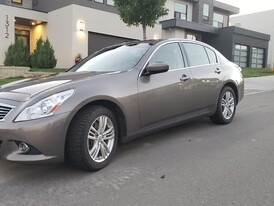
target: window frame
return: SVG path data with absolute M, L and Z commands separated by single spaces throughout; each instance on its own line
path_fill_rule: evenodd
M 219 64 L 219 59 L 217 53 L 212 49 L 206 46 L 204 46 L 204 48 L 208 57 L 209 61 L 210 66 L 211 65 L 214 64 Z M 216 62 L 215 63 L 211 63 L 211 61 L 207 50 L 209 50 L 213 52 L 215 56 L 216 60 Z
M 242 67 L 248 67 L 249 61 L 249 51 L 250 47 L 247 45 L 239 44 L 235 43 L 234 45 L 233 56 L 233 62 L 239 66 Z M 241 61 L 242 58 L 246 58 L 246 61 Z M 236 62 L 235 57 L 239 58 L 238 62 L 237 60 Z M 241 55 L 242 53 L 246 53 L 246 55 Z M 246 47 L 246 49 L 242 49 L 242 47 Z M 237 52 L 239 52 L 239 54 L 234 54 Z M 245 66 L 243 65 L 245 62 Z M 235 48 L 238 47 L 240 48 Z
M 216 52 L 211 48 L 206 45 L 200 44 L 195 42 L 191 42 L 185 41 L 183 43 L 182 41 L 182 46 L 187 59 L 187 66 L 188 68 L 192 68 L 206 66 L 210 65 L 219 64 L 220 60 L 219 62 L 219 57 L 217 53 L 218 52 Z M 207 61 L 208 59 L 208 64 L 204 64 L 196 65 L 192 66 L 191 64 L 189 55 L 184 45 L 185 44 L 192 44 L 197 45 L 203 47 L 203 49 L 206 55 Z M 216 57 L 216 59 L 217 63 L 210 63 L 210 60 L 208 54 L 206 50 L 206 48 L 210 49 L 211 50 L 215 53 Z
M 104 4 L 104 0 L 94 0 L 94 2 L 102 4 Z
M 22 1 L 24 0 L 11 0 L 11 3 L 22 5 Z
M 182 42 L 180 41 L 175 41 L 177 40 L 163 43 L 156 48 L 149 56 L 145 62 L 145 63 L 141 70 L 140 69 L 139 77 L 143 76 L 143 75 L 145 72 L 145 70 L 149 64 L 150 61 L 153 55 L 163 46 L 167 44 L 176 43 L 178 44 L 180 49 L 184 65 L 184 68 L 171 70 L 167 71 L 168 72 L 178 71 L 179 70 L 186 69 L 188 66 L 187 58 L 185 54 L 184 48 L 182 46 Z
M 204 2 L 203 7 L 203 21 L 205 22 L 209 22 L 209 12 L 210 14 L 209 10 L 210 10 L 209 4 L 205 4 Z M 207 11 L 206 9 L 207 6 Z
M 180 44 L 181 43 L 172 42 L 170 43 L 169 43 L 159 46 L 155 52 L 150 56 L 150 60 L 148 61 L 148 65 L 149 65 L 151 60 L 160 49 L 168 45 L 177 45 L 181 55 L 182 67 L 178 68 L 169 68 L 169 71 L 172 71 L 181 70 L 181 69 L 186 67 L 186 64 L 184 60 L 182 50 Z M 165 64 L 166 64 L 166 62 L 162 62 Z M 158 62 L 153 62 L 156 63 Z
M 260 68 L 258 69 L 264 68 L 265 62 L 265 53 L 266 53 L 264 48 L 254 47 L 252 47 L 252 53 L 250 59 L 251 57 L 251 67 L 253 68 Z M 262 57 L 260 57 L 257 55 L 262 55 Z M 257 61 L 262 61 L 262 63 L 260 63 Z M 254 50 L 256 50 L 255 54 L 254 51 Z M 256 55 L 254 58 L 254 54 Z M 260 52 L 261 50 L 262 52 L 262 53 Z M 260 67 L 257 66 L 262 66 Z M 255 59 L 255 63 L 254 62 Z M 255 64 L 255 67 L 254 66 Z
M 175 19 L 186 20 L 187 21 L 188 17 L 187 19 L 188 15 L 188 5 L 184 4 L 185 3 L 177 2 L 175 0 L 174 5 L 174 17 Z M 186 10 L 186 13 L 180 12 L 175 10 L 175 4 L 179 4 L 185 6 Z M 176 14 L 179 14 L 180 15 L 180 18 L 176 18 Z M 181 18 L 183 16 L 185 16 L 185 19 Z
M 223 28 L 224 27 L 224 23 L 225 15 L 215 12 L 213 14 L 213 25 L 214 27 L 219 28 Z M 215 15 L 219 15 L 222 16 L 223 20 L 222 22 L 215 20 L 214 16 L 215 18 Z M 214 23 L 217 23 L 217 27 L 215 26 L 214 25 Z
M 106 0 L 106 4 L 109 6 L 114 6 L 112 7 L 116 6 L 114 4 L 115 4 L 113 0 L 111 0 L 113 2 L 113 4 L 110 4 L 109 2 L 110 0 L 107 0 Z

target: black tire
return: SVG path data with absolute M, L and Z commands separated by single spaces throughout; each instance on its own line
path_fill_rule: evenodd
M 66 161 L 73 166 L 80 169 L 90 171 L 96 171 L 101 169 L 108 165 L 112 160 L 116 150 L 118 141 L 118 131 L 117 122 L 115 116 L 108 108 L 101 106 L 90 106 L 92 107 L 87 107 L 82 110 L 76 115 L 71 124 L 68 131 L 66 143 Z M 103 130 L 100 137 L 99 133 L 94 133 L 90 126 L 98 125 L 98 131 L 102 129 L 99 128 L 101 118 L 106 118 L 105 125 L 105 129 L 111 130 L 112 127 L 113 129 L 108 135 L 112 137 L 114 134 L 114 138 L 107 140 L 103 140 L 103 132 L 107 131 Z M 107 144 L 112 145 L 111 150 L 106 150 Z M 88 137 L 93 137 L 97 136 L 97 140 L 88 138 Z M 103 158 L 103 152 L 106 157 L 106 159 Z M 97 150 L 101 150 L 96 154 L 95 154 Z M 97 160 L 94 156 L 98 156 Z M 92 151 L 92 154 L 88 153 Z M 114 127 L 108 126 L 110 125 Z M 106 138 L 108 138 L 106 134 Z
M 236 104 L 237 104 L 236 100 L 236 96 L 234 90 L 230 87 L 226 86 L 222 90 L 218 100 L 218 103 L 216 111 L 210 118 L 211 119 L 213 123 L 220 124 L 228 124 L 233 120 L 236 110 Z M 227 97 L 229 97 L 230 101 L 226 101 Z M 223 106 L 222 104 L 222 100 L 224 104 L 228 106 Z M 227 114 L 225 111 L 226 108 Z M 230 102 L 232 103 L 227 103 Z M 229 96 L 230 95 L 232 96 Z

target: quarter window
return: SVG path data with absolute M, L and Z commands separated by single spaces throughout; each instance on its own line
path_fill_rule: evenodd
M 253 47 L 252 50 L 252 63 L 251 67 L 254 68 L 263 68 L 264 60 L 264 49 Z
M 248 47 L 244 45 L 235 44 L 234 51 L 233 60 L 234 58 L 234 63 L 241 67 L 247 67 L 247 61 L 248 51 Z
M 161 46 L 156 52 L 155 52 L 149 62 L 149 64 L 157 63 L 161 63 L 168 64 L 169 66 L 169 70 L 173 70 L 183 68 L 185 67 L 180 47 L 178 43 L 172 43 Z
M 191 43 L 183 43 L 184 47 L 188 56 L 190 66 L 196 66 L 209 64 L 209 59 L 206 52 L 204 47 L 203 46 Z
M 179 3 L 176 3 L 175 1 L 174 8 L 174 17 L 177 19 L 187 20 L 187 5 Z
M 217 57 L 216 53 L 212 50 L 206 47 L 205 46 L 206 52 L 207 53 L 210 63 L 213 64 L 218 63 L 217 58 Z

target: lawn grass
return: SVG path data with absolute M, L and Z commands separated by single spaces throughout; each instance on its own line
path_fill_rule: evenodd
M 65 68 L 62 68 L 48 69 L 35 68 L 31 68 L 30 71 L 31 72 L 42 72 L 57 73 L 65 72 L 69 69 Z
M 3 85 L 11 82 L 21 80 L 25 78 L 22 76 L 18 76 L 20 77 L 12 77 L 4 79 L 0 79 L 0 85 Z
M 265 69 L 259 68 L 242 68 L 243 72 L 242 70 L 243 76 L 244 78 L 255 77 L 267 76 L 274 75 L 274 69 L 268 69 L 270 68 Z

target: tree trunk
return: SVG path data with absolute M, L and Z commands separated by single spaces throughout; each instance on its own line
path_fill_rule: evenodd
M 143 31 L 143 40 L 146 40 L 147 39 L 146 32 L 146 25 L 142 25 Z

